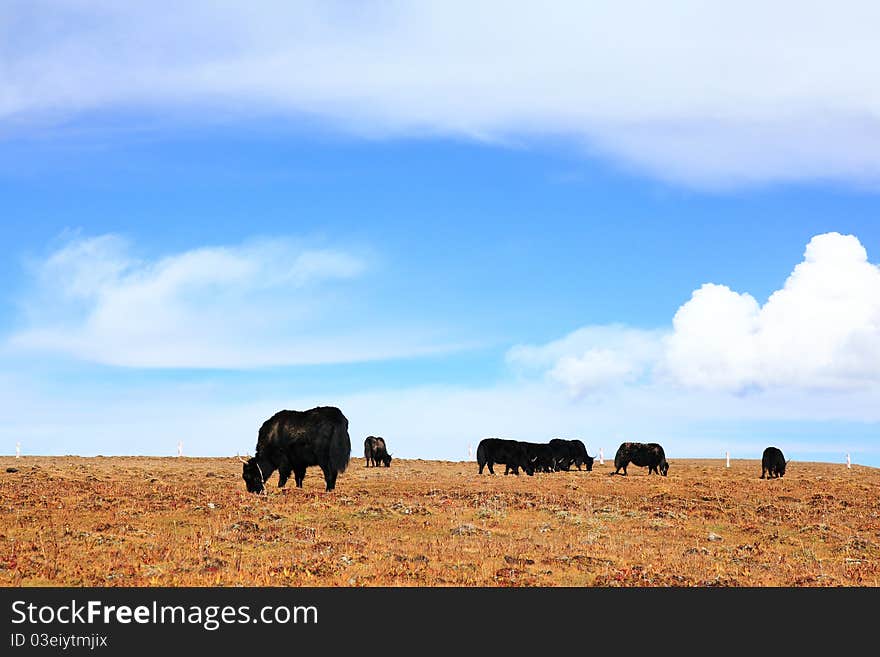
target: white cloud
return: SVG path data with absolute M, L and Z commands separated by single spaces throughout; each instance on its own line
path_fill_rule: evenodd
M 652 382 L 701 389 L 741 392 L 752 389 L 850 389 L 880 385 L 880 267 L 869 262 L 867 252 L 855 236 L 829 233 L 812 237 L 800 262 L 779 290 L 775 291 L 763 306 L 749 294 L 735 292 L 725 285 L 705 283 L 674 313 L 671 330 L 644 331 L 620 326 L 585 327 L 544 346 L 516 346 L 508 352 L 508 363 L 542 373 L 565 386 L 570 394 L 577 395 L 618 383 Z
M 880 5 L 865 0 L 833 3 L 773 2 L 708 3 L 691 0 L 663 4 L 641 0 L 611 3 L 556 2 L 553 9 L 505 2 L 377 3 L 298 2 L 208 2 L 132 4 L 34 0 L 4 6 L 3 71 L 0 75 L 0 113 L 8 127 L 39 118 L 62 119 L 79 112 L 136 107 L 210 110 L 217 114 L 320 116 L 347 130 L 375 134 L 442 134 L 510 141 L 535 135 L 563 136 L 665 178 L 703 186 L 820 178 L 876 183 L 880 178 L 880 44 L 876 36 Z
M 564 385 L 572 396 L 576 397 L 617 384 L 635 382 L 649 373 L 654 363 L 661 355 L 661 332 L 634 329 L 619 325 L 583 327 L 560 339 L 541 346 L 527 345 L 518 345 L 509 350 L 506 357 L 508 363 L 524 371 L 546 370 L 548 378 Z
M 371 360 L 430 353 L 447 349 L 407 326 L 391 328 L 372 323 L 369 328 L 354 328 L 348 321 L 351 298 L 346 291 L 365 271 L 365 258 L 344 250 L 310 248 L 287 239 L 257 240 L 240 245 L 203 247 L 154 259 L 136 258 L 126 240 L 112 234 L 91 238 L 75 238 L 42 260 L 32 264 L 36 284 L 24 300 L 25 327 L 8 338 L 7 349 L 20 353 L 48 352 L 104 364 L 138 367 L 236 368 Z
M 815 236 L 806 247 L 803 262 L 797 265 L 781 289 L 774 292 L 762 307 L 749 294 L 738 294 L 723 286 L 705 284 L 674 314 L 672 334 L 668 337 L 665 367 L 673 379 L 685 385 L 737 389 L 753 386 L 764 387 L 787 386 L 813 388 L 843 388 L 880 383 L 880 268 L 868 261 L 866 251 L 855 236 L 830 233 Z
M 757 367 L 756 346 L 753 339 L 758 322 L 759 304 L 751 295 L 734 293 L 725 285 L 705 284 L 693 293 L 691 300 L 678 309 L 673 319 L 674 332 L 667 339 L 664 368 L 676 382 L 696 387 L 741 387 L 753 378 Z

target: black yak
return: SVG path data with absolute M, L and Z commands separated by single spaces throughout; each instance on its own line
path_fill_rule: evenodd
M 589 455 L 586 447 L 582 441 L 576 439 L 569 441 L 574 445 L 575 451 L 575 463 L 580 471 L 582 464 L 587 471 L 592 471 L 594 461 L 594 457 L 590 456 Z
M 629 463 L 642 467 L 647 466 L 649 474 L 658 473 L 667 476 L 669 465 L 666 460 L 663 447 L 656 443 L 645 443 L 625 442 L 620 445 L 615 456 L 614 463 L 616 469 L 614 474 L 618 474 L 622 468 L 623 476 L 627 474 L 626 470 Z
M 263 423 L 259 430 L 255 456 L 244 463 L 242 475 L 249 492 L 258 493 L 263 491 L 267 480 L 275 470 L 279 471 L 278 487 L 283 487 L 293 472 L 297 488 L 301 489 L 307 466 L 320 466 L 324 476 L 327 491 L 334 490 L 338 474 L 345 471 L 349 461 L 351 449 L 347 419 L 337 407 L 317 407 L 306 411 L 281 410 Z
M 536 472 L 554 472 L 556 469 L 554 455 L 554 451 L 550 444 L 544 443 L 523 442 L 526 448 L 529 462 Z
M 761 479 L 765 478 L 765 473 L 769 478 L 780 477 L 785 474 L 787 462 L 781 450 L 772 446 L 765 449 L 762 456 L 762 470 Z
M 511 470 L 518 475 L 520 467 L 530 476 L 534 474 L 534 468 L 529 453 L 525 444 L 518 441 L 496 438 L 487 438 L 480 441 L 477 448 L 477 458 L 479 469 L 479 474 L 483 473 L 484 467 L 488 466 L 489 472 L 494 475 L 493 464 L 502 463 L 506 465 L 505 475 Z
M 367 468 L 371 465 L 378 467 L 381 462 L 385 467 L 389 467 L 392 460 L 391 456 L 387 451 L 386 443 L 382 437 L 368 436 L 364 442 L 364 455 Z
M 594 458 L 588 455 L 586 447 L 582 441 L 578 440 L 567 440 L 555 438 L 548 443 L 553 451 L 553 457 L 555 464 L 555 470 L 561 470 L 568 471 L 572 465 L 576 465 L 579 471 L 583 465 L 586 466 L 587 471 L 592 471 Z

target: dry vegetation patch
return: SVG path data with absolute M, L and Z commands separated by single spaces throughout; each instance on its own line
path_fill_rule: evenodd
M 513 476 L 477 474 L 476 463 L 395 459 L 391 468 L 366 468 L 355 458 L 333 492 L 327 494 L 318 468 L 309 469 L 303 489 L 277 489 L 273 476 L 266 496 L 247 494 L 236 459 L 116 457 L 4 457 L 0 459 L 0 584 L 7 586 L 288 585 L 371 586 L 876 586 L 880 583 L 880 469 L 793 461 L 784 479 L 761 481 L 759 461 L 734 461 L 728 470 L 720 460 L 671 460 L 670 477 L 648 476 L 645 469 L 632 468 L 629 477 L 610 476 L 613 467 L 596 465 L 593 471 Z

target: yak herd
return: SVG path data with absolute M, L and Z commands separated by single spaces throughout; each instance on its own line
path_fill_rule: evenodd
M 277 470 L 279 474 L 278 486 L 283 487 L 293 473 L 296 486 L 302 488 L 307 466 L 319 466 L 323 473 L 327 491 L 333 490 L 338 476 L 348 466 L 351 450 L 347 419 L 337 407 L 317 407 L 306 411 L 282 410 L 265 421 L 259 429 L 255 455 L 248 460 L 240 459 L 243 463 L 242 476 L 249 492 L 262 493 L 269 477 Z M 486 468 L 494 475 L 494 464 L 505 465 L 505 473 L 519 475 L 520 469 L 530 476 L 537 472 L 569 471 L 572 466 L 591 472 L 594 460 L 581 440 L 552 439 L 547 443 L 535 443 L 496 438 L 486 438 L 479 443 L 476 454 L 479 474 Z M 626 475 L 629 464 L 647 468 L 649 472 L 667 476 L 669 468 L 662 446 L 656 443 L 623 442 L 618 449 L 614 459 L 615 473 Z M 392 460 L 384 439 L 376 436 L 368 436 L 364 442 L 365 465 L 390 467 Z M 778 447 L 768 447 L 763 453 L 761 478 L 774 478 L 784 476 L 787 462 Z
M 594 458 L 588 455 L 585 445 L 579 440 L 552 439 L 547 443 L 536 443 L 494 438 L 487 438 L 480 442 L 477 451 L 478 473 L 482 474 L 485 466 L 494 475 L 494 464 L 505 464 L 505 474 L 512 472 L 518 475 L 520 469 L 530 476 L 537 472 L 569 471 L 572 465 L 576 465 L 579 471 L 584 464 L 588 472 L 592 470 Z M 666 476 L 669 468 L 662 446 L 656 443 L 647 443 L 625 442 L 620 445 L 615 456 L 615 474 L 619 474 L 621 469 L 625 477 L 628 464 L 633 464 L 642 467 L 648 467 L 649 474 L 655 473 Z

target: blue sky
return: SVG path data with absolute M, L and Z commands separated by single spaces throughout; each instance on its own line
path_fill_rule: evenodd
M 384 435 L 397 457 L 461 460 L 482 436 L 499 435 L 534 440 L 569 435 L 610 456 L 621 440 L 658 441 L 674 457 L 759 457 L 764 446 L 776 443 L 791 459 L 880 464 L 880 224 L 880 125 L 869 55 L 876 45 L 860 21 L 808 11 L 794 28 L 750 2 L 721 16 L 682 1 L 666 31 L 632 25 L 624 13 L 564 5 L 569 21 L 447 2 L 430 10 L 388 4 L 367 16 L 330 3 L 256 3 L 252 15 L 194 4 L 172 26 L 160 11 L 78 3 L 12 3 L 0 10 L 6 38 L 0 81 L 0 248 L 0 451 L 51 454 L 174 454 L 179 439 L 192 456 L 251 452 L 259 424 L 278 409 L 337 404 L 350 419 L 355 454 L 365 435 Z M 735 57 L 742 44 L 717 32 L 719 20 L 751 26 L 749 57 Z M 600 36 L 609 30 L 640 37 L 643 48 L 613 47 Z M 850 44 L 819 59 L 810 44 Z M 544 47 L 530 60 L 518 55 L 521 41 Z

